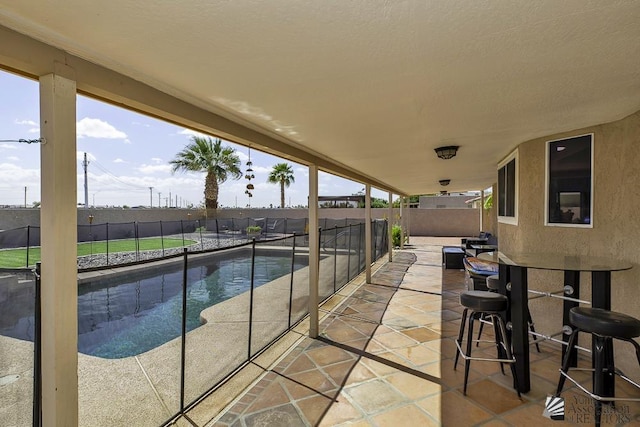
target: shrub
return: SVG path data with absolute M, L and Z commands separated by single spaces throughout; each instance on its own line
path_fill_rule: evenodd
M 401 226 L 396 224 L 392 226 L 392 242 L 394 247 L 399 247 L 401 243 L 402 230 Z
M 261 227 L 257 225 L 252 225 L 254 226 L 249 226 L 246 228 L 246 232 L 249 233 L 260 233 L 262 229 Z

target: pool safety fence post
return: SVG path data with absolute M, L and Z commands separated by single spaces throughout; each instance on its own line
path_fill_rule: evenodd
M 254 288 L 255 257 L 256 241 L 255 236 L 252 240 L 252 247 L 251 270 L 250 290 L 249 315 L 249 320 L 248 343 L 248 360 L 252 359 L 251 358 L 251 346 L 252 334 L 253 312 Z
M 196 220 L 196 221 L 198 228 L 200 238 L 200 242 L 201 250 L 204 250 L 202 234 L 202 226 L 200 220 Z
M 183 220 L 180 220 L 181 227 L 182 243 L 183 248 L 185 247 L 184 230 L 183 224 Z
M 337 260 L 338 230 L 337 223 L 334 227 L 334 234 L 333 239 L 334 251 L 333 258 L 334 256 L 333 278 L 333 285 L 334 293 L 336 292 L 337 284 L 336 285 L 337 277 Z
M 364 227 L 365 223 L 361 223 L 359 224 L 358 225 L 358 242 L 357 240 L 358 247 L 357 245 L 358 251 L 358 271 L 357 269 L 358 274 L 363 271 L 362 266 L 362 262 L 361 255 L 363 251 L 362 250 L 362 242 Z
M 187 308 L 187 272 L 188 258 L 187 249 L 184 247 L 183 256 L 183 268 L 182 291 L 182 300 L 181 341 L 181 355 L 180 398 L 180 413 L 183 413 L 185 407 L 184 403 L 185 397 L 185 373 L 186 351 L 186 330 Z
M 28 268 L 29 264 L 29 259 L 30 241 L 30 225 L 28 225 L 27 228 L 27 235 L 26 254 L 26 263 L 25 267 Z
M 139 261 L 139 254 L 140 248 L 139 237 L 138 222 L 134 220 L 134 231 L 135 243 L 135 247 L 136 261 Z
M 34 273 L 35 296 L 34 307 L 34 369 L 33 378 L 34 382 L 33 387 L 33 414 L 32 423 L 34 427 L 40 427 L 42 423 L 41 417 L 42 409 L 42 376 L 41 365 L 42 359 L 41 336 L 41 263 L 37 261 Z
M 291 267 L 290 290 L 289 300 L 288 329 L 292 328 L 291 327 L 292 306 L 293 296 L 294 276 L 295 260 L 296 244 L 296 240 L 295 242 L 296 236 L 294 232 L 293 239 L 292 250 Z
M 106 225 L 106 264 L 108 267 L 109 263 L 109 224 L 108 222 L 104 225 Z
M 351 252 L 351 245 L 352 241 L 351 236 L 352 238 L 352 233 L 351 231 L 352 225 L 348 225 L 348 237 L 349 235 L 348 242 L 348 246 L 347 257 L 348 255 L 347 262 L 347 282 L 349 282 L 351 278 L 350 275 Z
M 161 244 L 162 250 L 162 255 L 164 258 L 165 254 L 164 241 L 164 237 L 163 230 L 162 221 L 159 221 L 160 223 Z
M 377 228 L 377 223 L 373 221 L 371 221 L 369 225 L 370 228 L 371 226 L 372 234 L 372 247 L 368 249 L 372 255 L 372 259 L 375 260 L 377 259 Z

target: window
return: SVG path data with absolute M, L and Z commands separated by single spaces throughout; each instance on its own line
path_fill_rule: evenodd
M 497 202 L 498 210 L 498 220 L 502 223 L 517 225 L 518 217 L 517 201 L 518 195 L 518 184 L 517 169 L 518 151 L 516 150 L 498 165 L 498 198 Z
M 589 134 L 560 140 L 548 141 L 546 149 L 547 157 L 546 170 L 546 200 L 545 225 L 576 227 L 592 227 L 592 194 L 593 182 L 592 178 L 593 162 L 593 134 Z

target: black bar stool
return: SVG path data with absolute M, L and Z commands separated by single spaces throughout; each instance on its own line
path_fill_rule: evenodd
M 458 360 L 460 355 L 465 359 L 465 369 L 463 394 L 466 395 L 469 370 L 471 360 L 484 361 L 490 361 L 510 364 L 514 381 L 514 386 L 520 398 L 520 395 L 514 363 L 515 359 L 512 354 L 504 321 L 500 315 L 500 312 L 505 311 L 508 305 L 508 301 L 507 297 L 498 293 L 485 291 L 467 291 L 460 294 L 460 304 L 465 307 L 463 313 L 458 338 L 456 342 L 458 350 L 455 357 L 454 370 L 456 369 Z M 496 358 L 484 358 L 472 357 L 472 342 L 477 341 L 473 339 L 473 324 L 475 320 L 479 320 L 481 317 L 488 318 L 492 321 L 495 332 L 495 342 L 498 353 Z M 469 320 L 466 347 L 466 352 L 462 350 L 462 343 L 467 316 Z
M 634 345 L 638 361 L 640 365 L 640 345 L 632 339 L 640 336 L 640 320 L 624 314 L 599 308 L 573 307 L 569 314 L 570 322 L 575 328 L 570 337 L 561 370 L 556 396 L 561 394 L 566 378 L 595 400 L 595 416 L 596 426 L 600 425 L 601 418 L 602 402 L 613 402 L 617 400 L 640 401 L 640 398 L 616 398 L 612 396 L 605 396 L 605 378 L 612 377 L 616 374 L 628 382 L 639 388 L 640 386 L 627 377 L 619 370 L 615 368 L 614 360 L 606 350 L 608 342 L 610 345 L 613 338 L 629 342 Z M 594 369 L 588 369 L 594 371 L 592 393 L 568 375 L 571 351 L 575 348 L 579 332 L 590 333 L 593 337 L 593 350 Z M 578 368 L 570 368 L 576 370 L 585 370 Z
M 492 275 L 486 277 L 486 286 L 490 292 L 498 292 L 499 288 L 499 275 Z M 528 324 L 529 328 L 532 333 L 533 340 L 535 344 L 537 352 L 541 353 L 539 345 L 537 341 L 537 337 L 535 334 L 535 327 L 529 310 L 527 314 L 528 318 Z M 481 337 L 484 325 L 482 322 L 480 326 L 477 339 L 479 341 Z

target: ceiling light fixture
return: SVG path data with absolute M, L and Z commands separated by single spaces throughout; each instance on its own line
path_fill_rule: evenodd
M 443 147 L 439 147 L 434 149 L 434 150 L 439 158 L 444 159 L 450 159 L 456 156 L 457 151 L 459 147 L 460 146 L 445 146 Z
M 450 181 L 450 179 L 441 179 L 443 180 L 439 180 L 439 184 L 443 186 L 445 186 L 449 185 Z

